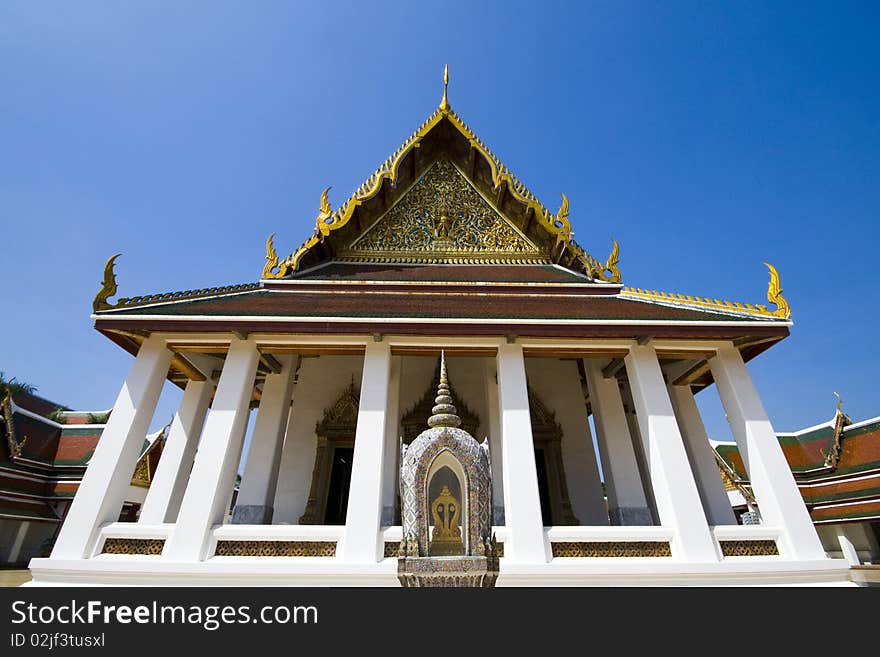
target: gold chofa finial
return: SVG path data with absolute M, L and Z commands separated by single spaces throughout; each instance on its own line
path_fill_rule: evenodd
M 443 96 L 440 105 L 440 109 L 445 111 L 449 109 L 450 107 L 447 93 L 449 77 L 448 74 L 448 63 L 444 68 L 444 74 L 443 78 L 444 82 L 444 87 Z
M 841 396 L 840 396 L 838 392 L 834 391 L 833 393 L 836 398 L 837 398 L 838 402 L 837 407 L 837 411 L 838 413 L 842 412 L 843 401 Z
M 770 273 L 770 281 L 768 286 L 767 297 L 769 302 L 777 306 L 777 309 L 770 314 L 786 319 L 790 319 L 791 315 L 791 310 L 788 302 L 782 295 L 783 291 L 781 287 L 779 274 L 774 265 L 764 262 Z
M 94 312 L 105 310 L 112 308 L 113 306 L 107 302 L 108 298 L 116 294 L 117 290 L 117 284 L 114 269 L 115 261 L 122 253 L 117 253 L 109 258 L 105 265 L 102 283 L 102 287 L 95 297 L 93 303 L 93 308 Z
M 330 229 L 326 222 L 334 215 L 329 201 L 328 194 L 331 187 L 328 187 L 323 190 L 320 201 L 319 212 L 316 218 L 316 228 L 321 235 L 324 236 L 329 235 Z

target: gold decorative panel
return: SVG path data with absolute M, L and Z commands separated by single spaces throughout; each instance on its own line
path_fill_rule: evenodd
M 383 556 L 386 558 L 397 558 L 399 551 L 399 542 L 384 542 L 384 551 Z M 504 557 L 504 542 L 496 542 L 496 554 L 499 559 Z
M 346 250 L 341 255 L 345 257 L 364 257 L 372 260 L 388 258 L 438 262 L 466 260 L 513 260 L 546 261 L 546 255 L 525 237 L 495 210 L 448 160 L 438 160 L 393 207 Z
M 336 541 L 284 541 L 262 540 L 224 540 L 218 541 L 214 556 L 300 557 L 334 557 L 336 552 Z
M 742 540 L 738 541 L 720 541 L 721 550 L 724 557 L 739 556 L 775 556 L 779 555 L 778 548 L 776 542 L 772 540 Z
M 653 542 L 641 541 L 625 542 L 619 541 L 617 542 L 551 542 L 552 557 L 575 557 L 586 558 L 609 557 L 672 557 L 669 542 Z
M 124 554 L 161 555 L 165 543 L 165 539 L 146 539 L 124 538 L 107 538 L 104 543 L 102 550 L 102 554 Z

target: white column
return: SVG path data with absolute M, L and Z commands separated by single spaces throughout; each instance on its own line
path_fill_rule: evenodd
M 344 559 L 348 562 L 373 563 L 381 560 L 383 552 L 379 529 L 381 524 L 382 508 L 382 481 L 389 388 L 391 355 L 389 345 L 384 342 L 370 342 L 366 347 L 361 387 L 350 488 L 347 511 L 343 550 Z
M 711 525 L 737 525 L 736 519 L 726 491 L 722 482 L 719 469 L 695 400 L 693 392 L 689 385 L 677 386 L 669 384 L 667 388 L 683 439 L 686 450 L 696 482 L 705 513 Z
M 52 550 L 52 559 L 82 559 L 91 556 L 101 526 L 118 520 L 119 515 L 169 368 L 172 355 L 161 338 L 151 335 L 142 345 L 121 390 Z
M 214 387 L 212 381 L 191 381 L 187 384 L 180 404 L 171 424 L 157 469 L 152 481 L 141 510 L 138 522 L 142 524 L 157 524 L 174 522 L 183 496 L 192 466 L 194 456 Z
M 385 447 L 383 481 L 383 505 L 381 522 L 382 526 L 393 526 L 398 483 L 400 426 L 399 425 L 399 403 L 401 379 L 401 356 L 391 356 L 385 439 Z
M 653 525 L 652 518 L 643 487 L 637 460 L 624 409 L 617 378 L 605 378 L 597 361 L 593 359 L 583 359 L 602 464 L 609 506 L 609 514 L 614 525 Z
M 204 559 L 213 526 L 222 523 L 233 487 L 249 413 L 249 408 L 259 356 L 255 343 L 251 341 L 234 339 L 230 345 L 211 408 L 206 420 L 202 436 L 174 530 L 166 543 L 163 554 L 166 558 L 177 561 L 198 561 Z
M 284 436 L 290 411 L 293 391 L 293 374 L 294 358 L 283 358 L 284 362 L 280 373 L 266 375 L 265 381 L 250 443 L 240 487 L 232 519 L 235 524 L 272 524 L 275 492 L 278 478 Z
M 709 359 L 709 364 L 741 456 L 745 465 L 763 523 L 780 528 L 791 556 L 798 559 L 824 559 L 826 556 L 769 419 L 739 352 L 731 343 L 717 349 L 715 356 Z
M 31 525 L 31 521 L 22 521 L 16 531 L 16 533 L 9 551 L 6 557 L 6 562 L 11 563 L 15 563 L 18 561 L 20 554 L 22 548 L 29 529 Z
M 695 562 L 717 561 L 718 557 L 713 536 L 710 531 L 668 394 L 655 350 L 651 345 L 636 345 L 631 347 L 625 361 L 656 505 L 661 525 L 674 529 L 676 536 L 674 548 L 684 560 Z
M 486 411 L 488 416 L 490 459 L 493 495 L 493 515 L 492 524 L 500 526 L 505 525 L 503 476 L 502 467 L 503 460 L 500 411 L 497 374 L 497 363 L 495 358 L 485 358 L 485 377 Z
M 840 545 L 843 557 L 850 566 L 857 566 L 861 564 L 861 562 L 856 548 L 846 533 L 844 525 L 837 525 L 835 529 L 837 538 Z
M 504 483 L 504 496 L 507 536 L 505 543 L 505 558 L 513 561 L 527 563 L 547 562 L 547 551 L 545 545 L 530 415 L 524 359 L 521 345 L 505 343 L 499 346 L 497 357 L 498 383 L 501 413 L 502 453 L 502 467 Z

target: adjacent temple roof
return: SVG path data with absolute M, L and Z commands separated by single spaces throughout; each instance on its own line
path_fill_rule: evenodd
M 0 518 L 53 521 L 59 522 L 53 503 L 59 500 L 73 498 L 90 459 L 103 432 L 109 411 L 91 413 L 67 410 L 63 407 L 35 395 L 23 392 L 7 395 L 0 403 L 0 440 L 4 444 L 0 449 Z M 162 451 L 165 430 L 161 429 L 144 441 L 132 485 L 148 486 Z
M 118 253 L 106 263 L 103 285 L 94 302 L 96 326 L 130 349 L 131 332 L 217 330 L 285 332 L 314 331 L 318 322 L 325 332 L 388 332 L 392 323 L 395 331 L 447 332 L 452 327 L 479 333 L 508 334 L 570 336 L 627 336 L 658 335 L 728 339 L 761 337 L 779 339 L 788 334 L 790 311 L 772 265 L 767 299 L 775 308 L 622 286 L 618 243 L 612 241 L 609 257 L 601 262 L 574 241 L 566 195 L 555 213 L 548 210 L 452 109 L 447 94 L 448 76 L 445 72 L 443 97 L 437 109 L 344 203 L 334 209 L 329 200 L 329 187 L 322 193 L 313 233 L 286 257 L 280 258 L 270 235 L 260 282 L 108 300 L 117 292 L 114 266 Z
M 838 406 L 835 416 L 828 422 L 792 433 L 778 433 L 777 437 L 812 518 L 816 524 L 880 519 L 880 417 L 853 424 Z M 741 455 L 735 444 L 720 443 L 715 445 L 715 451 L 725 473 L 738 487 L 743 486 L 749 491 L 750 486 Z

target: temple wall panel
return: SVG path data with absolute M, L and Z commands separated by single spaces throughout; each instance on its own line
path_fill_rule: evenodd
M 284 444 L 274 506 L 273 524 L 297 524 L 305 509 L 311 483 L 317 444 L 316 425 L 323 418 L 325 410 L 332 406 L 350 384 L 353 377 L 359 388 L 362 376 L 363 358 L 359 356 L 320 356 L 303 359 L 293 394 L 292 417 Z
M 561 425 L 563 433 L 561 444 L 564 470 L 573 513 L 582 525 L 608 525 L 608 519 L 594 447 L 576 362 L 572 360 L 563 360 L 552 358 L 527 358 L 525 362 L 529 385 L 544 405 L 554 413 L 556 421 Z

